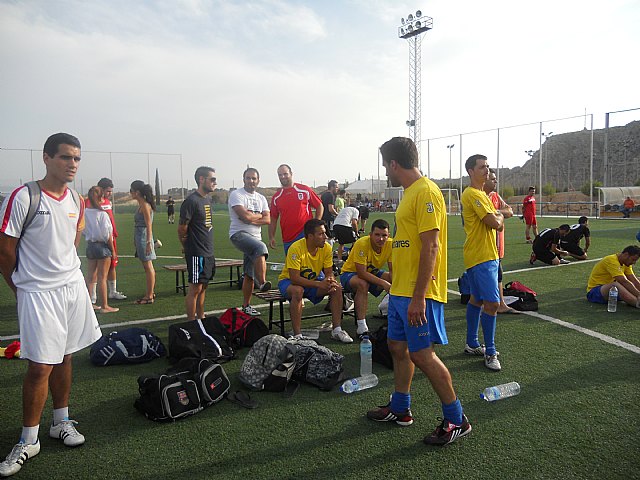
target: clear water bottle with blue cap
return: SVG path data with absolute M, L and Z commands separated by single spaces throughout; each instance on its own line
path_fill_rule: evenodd
M 614 284 L 609 291 L 608 302 L 608 309 L 607 307 L 608 312 L 613 313 L 617 311 L 617 307 L 618 297 L 619 293 L 617 288 Z
M 486 388 L 480 395 L 480 398 L 489 402 L 492 402 L 506 398 L 518 395 L 520 392 L 520 385 L 516 382 L 510 382 L 508 383 Z

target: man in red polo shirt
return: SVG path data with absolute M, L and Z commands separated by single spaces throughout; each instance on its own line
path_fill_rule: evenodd
M 321 219 L 324 211 L 322 202 L 316 193 L 309 187 L 302 184 L 294 183 L 290 166 L 283 164 L 278 167 L 277 173 L 282 186 L 272 197 L 270 206 L 271 222 L 268 229 L 269 235 L 269 247 L 276 248 L 275 237 L 278 219 L 280 219 L 280 225 L 285 255 L 293 242 L 305 237 L 303 232 L 305 223 L 312 218 Z M 316 211 L 312 216 L 312 209 Z

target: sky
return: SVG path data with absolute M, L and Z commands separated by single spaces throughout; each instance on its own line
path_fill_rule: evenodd
M 421 39 L 421 159 L 423 172 L 435 178 L 459 177 L 459 161 L 475 153 L 485 153 L 492 165 L 519 166 L 529 159 L 525 151 L 539 149 L 541 132 L 563 133 L 588 127 L 603 128 L 605 112 L 640 108 L 640 61 L 640 7 L 637 0 L 540 0 L 536 2 L 452 0 L 417 1 L 356 0 L 332 1 L 257 0 L 235 1 L 208 0 L 0 0 L 0 190 L 44 174 L 41 148 L 48 135 L 62 130 L 79 137 L 84 151 L 78 179 L 85 191 L 102 176 L 112 176 L 118 190 L 126 191 L 133 179 L 152 180 L 158 168 L 163 189 L 176 186 L 194 187 L 193 172 L 201 164 L 215 167 L 220 188 L 241 186 L 242 171 L 249 165 L 261 171 L 261 186 L 278 186 L 276 169 L 282 162 L 291 165 L 295 181 L 318 187 L 335 178 L 340 182 L 385 175 L 378 162 L 378 147 L 392 136 L 409 136 L 409 44 L 396 34 L 401 18 L 419 9 L 433 20 L 433 27 Z M 612 126 L 640 119 L 640 110 L 611 115 Z

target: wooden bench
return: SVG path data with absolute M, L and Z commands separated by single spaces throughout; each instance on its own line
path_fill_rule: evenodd
M 239 281 L 241 276 L 240 270 L 244 263 L 243 260 L 216 260 L 215 262 L 216 272 L 219 268 L 230 267 L 229 280 L 210 281 L 209 284 L 220 284 L 228 282 L 230 287 L 233 287 L 234 281 Z M 187 271 L 187 264 L 176 264 L 174 265 L 164 265 L 163 268 L 167 270 L 175 272 L 175 283 L 176 293 L 179 293 L 181 289 L 185 296 L 187 290 L 185 275 Z M 236 268 L 236 278 L 234 279 L 233 275 L 234 267 Z
M 272 330 L 273 325 L 280 325 L 280 334 L 285 337 L 285 322 L 290 322 L 291 318 L 285 318 L 284 307 L 284 303 L 289 301 L 284 297 L 283 297 L 278 289 L 273 289 L 266 292 L 254 292 L 253 295 L 264 301 L 269 302 L 269 330 Z M 301 320 L 331 316 L 331 311 L 324 311 L 324 312 L 302 316 Z M 279 320 L 274 320 L 274 302 L 278 302 L 279 310 Z M 351 315 L 355 318 L 355 308 L 351 310 L 342 312 L 342 316 L 347 315 Z

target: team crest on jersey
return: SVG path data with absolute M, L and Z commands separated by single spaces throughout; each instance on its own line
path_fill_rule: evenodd
M 298 193 L 297 195 L 299 200 L 301 201 L 305 198 L 304 197 L 303 193 Z
M 428 213 L 433 213 L 434 211 L 434 207 L 432 202 L 427 202 L 426 204 L 426 208 Z
M 475 203 L 477 207 L 481 207 L 481 204 L 479 200 L 475 200 Z
M 294 253 L 291 256 L 292 260 L 296 260 L 298 257 L 298 255 Z
M 76 219 L 78 216 L 78 214 L 74 212 L 69 212 L 68 215 L 69 218 Z
M 359 257 L 365 257 L 366 255 L 364 251 L 362 250 L 361 249 L 358 253 Z

